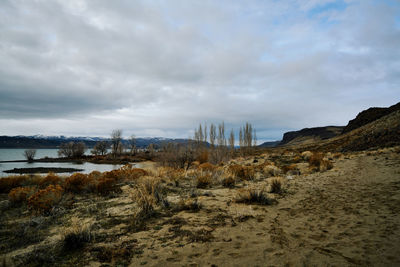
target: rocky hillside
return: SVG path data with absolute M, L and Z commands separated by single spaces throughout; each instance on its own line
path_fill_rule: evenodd
M 298 131 L 293 131 L 285 133 L 281 142 L 280 145 L 292 144 L 301 143 L 305 143 L 323 140 L 331 138 L 341 134 L 343 127 L 341 126 L 327 126 L 325 127 L 306 128 Z
M 354 130 L 328 140 L 303 147 L 303 149 L 335 151 L 340 151 L 344 152 L 349 151 L 358 151 L 395 146 L 400 144 L 400 110 L 398 110 Z
M 363 111 L 358 114 L 355 119 L 349 121 L 348 125 L 344 128 L 342 133 L 346 133 L 363 126 L 380 118 L 400 109 L 400 102 L 396 104 L 387 108 L 373 107 Z

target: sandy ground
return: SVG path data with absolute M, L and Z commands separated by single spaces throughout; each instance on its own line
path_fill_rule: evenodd
M 143 246 L 144 253 L 133 258 L 131 266 L 145 265 L 150 266 L 336 266 L 400 266 L 400 154 L 387 153 L 367 155 L 363 153 L 338 160 L 332 170 L 322 173 L 317 173 L 305 176 L 297 176 L 288 182 L 287 187 L 289 192 L 285 197 L 278 199 L 279 203 L 272 206 L 264 206 L 230 203 L 235 189 L 210 189 L 211 196 L 200 198 L 205 208 L 197 213 L 182 212 L 174 216 L 175 221 L 185 221 L 174 228 L 171 224 L 161 225 L 150 232 L 139 232 L 134 235 Z M 182 229 L 197 229 L 204 234 L 212 237 L 209 242 L 193 242 L 175 233 L 178 227 Z
M 0 255 L 13 260 L 18 266 L 18 260 L 33 254 L 34 259 L 40 257 L 50 266 L 162 266 L 400 266 L 400 154 L 390 149 L 381 151 L 365 152 L 343 156 L 334 161 L 334 168 L 328 171 L 285 178 L 285 191 L 284 195 L 268 194 L 278 202 L 272 205 L 252 205 L 235 203 L 234 199 L 243 187 L 266 187 L 270 179 L 261 178 L 256 181 L 238 183 L 235 188 L 225 188 L 218 184 L 206 189 L 195 189 L 191 181 L 182 181 L 179 187 L 169 184 L 168 200 L 172 203 L 181 197 L 195 194 L 203 207 L 198 211 L 161 211 L 160 215 L 146 220 L 144 231 L 132 228 L 133 215 L 135 211 L 130 192 L 132 188 L 127 184 L 117 196 L 108 198 L 81 195 L 72 207 L 54 219 L 50 217 L 30 217 L 25 210 L 26 216 L 21 218 L 15 215 L 20 209 L 10 210 L 2 218 L 3 232 L 13 236 L 13 232 L 8 233 L 7 229 L 13 224 L 19 225 L 17 221 L 28 218 L 28 223 L 20 223 L 21 236 L 16 235 L 10 239 L 4 238 L 14 249 Z M 90 224 L 93 238 L 82 250 L 64 255 L 56 249 L 62 242 L 63 228 L 71 224 L 72 218 L 78 218 L 79 225 L 84 222 Z M 23 246 L 26 233 L 35 233 L 39 231 L 46 237 L 43 241 Z M 62 260 L 53 261 L 52 253 L 58 253 Z M 148 163 L 145 167 L 154 169 L 154 165 Z M 19 243 L 11 244 L 18 237 Z

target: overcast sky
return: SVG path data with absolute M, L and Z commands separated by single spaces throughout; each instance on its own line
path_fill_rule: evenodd
M 0 135 L 30 135 L 34 134 L 80 136 L 108 136 L 113 129 L 122 129 L 125 136 L 189 137 L 200 122 L 217 123 L 224 120 L 227 128 L 237 129 L 248 120 L 257 129 L 258 140 L 279 140 L 285 131 L 317 126 L 344 125 L 360 111 L 372 106 L 389 106 L 400 101 L 400 2 L 396 0 L 342 0 L 222 1 L 154 0 L 22 1 L 0 0 Z

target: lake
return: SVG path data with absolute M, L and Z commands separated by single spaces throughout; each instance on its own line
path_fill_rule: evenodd
M 109 164 L 97 164 L 85 162 L 81 164 L 74 162 L 36 162 L 32 163 L 24 162 L 12 162 L 8 163 L 0 163 L 0 177 L 8 176 L 13 174 L 4 173 L 4 170 L 7 170 L 17 168 L 25 168 L 48 167 L 71 168 L 83 169 L 82 173 L 89 173 L 93 171 L 98 171 L 103 172 L 118 169 L 124 165 L 116 164 L 117 165 Z M 25 149 L 0 149 L 0 161 L 21 160 L 25 160 L 24 153 Z M 35 159 L 47 157 L 52 158 L 58 158 L 58 149 L 36 149 Z

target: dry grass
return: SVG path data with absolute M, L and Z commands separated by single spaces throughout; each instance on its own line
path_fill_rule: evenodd
M 272 204 L 272 200 L 268 198 L 266 194 L 265 189 L 261 188 L 262 189 L 254 188 L 243 188 L 238 190 L 235 200 L 236 203 L 257 204 L 264 205 L 268 205 Z
M 72 217 L 74 218 L 71 218 L 71 226 L 67 228 L 65 228 L 62 234 L 63 236 L 63 249 L 66 251 L 73 251 L 77 249 L 81 249 L 86 243 L 90 242 L 93 238 L 93 236 L 90 229 L 91 229 L 91 225 L 87 222 L 81 222 L 83 221 L 76 217 Z
M 234 179 L 233 175 L 227 175 L 223 177 L 221 182 L 224 187 L 233 188 L 235 185 L 235 177 Z
M 282 193 L 283 186 L 283 182 L 282 178 L 278 177 L 274 178 L 273 177 L 270 181 L 270 188 L 269 192 L 271 193 L 275 193 L 279 194 Z

